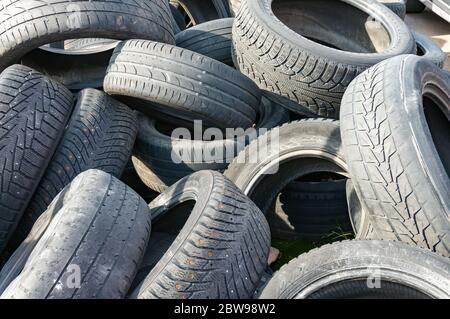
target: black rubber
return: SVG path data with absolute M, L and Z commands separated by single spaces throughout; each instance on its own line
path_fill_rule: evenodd
M 249 131 L 247 136 L 241 134 L 242 138 L 217 138 L 210 140 L 194 139 L 193 133 L 189 133 L 192 139 L 187 137 L 177 138 L 171 136 L 172 129 L 170 128 L 166 131 L 164 126 L 145 116 L 140 116 L 140 127 L 133 153 L 133 162 L 136 170 L 142 181 L 150 188 L 158 192 L 162 192 L 168 187 L 184 177 L 201 170 L 212 170 L 223 172 L 244 147 L 259 134 L 266 132 L 259 129 L 270 129 L 289 121 L 289 114 L 285 109 L 275 106 L 264 97 L 259 109 L 257 122 L 255 126 L 256 130 Z
M 129 159 L 137 133 L 137 115 L 125 105 L 113 99 L 100 90 L 87 89 L 79 92 L 77 103 L 60 143 L 24 214 L 11 242 L 16 247 L 27 236 L 35 221 L 46 209 L 56 195 L 80 173 L 89 169 L 99 169 L 111 174 L 116 177 L 120 177 Z
M 165 214 L 171 213 L 171 209 L 185 202 L 194 200 L 195 204 L 187 221 L 169 250 L 132 294 L 131 298 L 209 299 L 229 299 L 250 298 L 257 286 L 262 275 L 266 268 L 270 245 L 270 234 L 268 225 L 260 210 L 227 179 L 217 172 L 203 171 L 194 174 L 178 182 L 151 203 L 150 208 L 153 220 L 160 218 Z
M 344 97 L 341 111 L 342 135 L 345 153 L 350 172 L 357 194 L 367 211 L 378 238 L 388 240 L 400 240 L 436 251 L 445 256 L 450 256 L 450 203 L 448 195 L 450 191 L 450 105 L 450 79 L 436 66 L 426 59 L 411 55 L 407 55 L 385 61 L 361 74 L 349 87 Z
M 161 259 L 175 240 L 177 235 L 173 235 L 166 233 L 162 232 L 158 232 L 152 231 L 152 233 L 147 247 L 142 261 L 139 266 L 138 272 L 137 273 L 130 288 L 130 292 L 134 291 L 139 284 L 143 281 L 150 272 L 157 264 Z
M 250 78 L 262 89 L 282 96 L 287 103 L 292 102 L 291 109 L 303 114 L 308 111 L 318 116 L 338 118 L 341 99 L 349 83 L 360 73 L 367 68 L 391 57 L 401 54 L 416 53 L 413 36 L 403 21 L 391 11 L 375 0 L 347 0 L 343 1 L 311 0 L 300 1 L 290 0 L 249 0 L 244 2 L 233 26 L 233 49 L 236 55 L 236 66 L 242 73 Z
M 436 65 L 442 69 L 447 58 L 446 54 L 443 51 L 434 41 L 425 35 L 421 34 L 417 32 L 413 32 L 414 37 L 417 45 L 417 51 L 418 55 L 424 58 L 429 60 Z
M 0 76 L 0 253 L 4 250 L 5 246 L 12 235 L 20 219 L 33 195 L 52 156 L 56 149 L 72 110 L 73 104 L 72 94 L 62 85 L 25 66 L 13 65 L 2 72 Z
M 106 47 L 109 51 L 115 43 L 117 45 L 120 41 L 115 40 L 111 39 L 97 38 L 83 38 L 81 39 L 72 39 L 64 41 L 64 50 L 63 52 L 71 54 L 70 50 L 71 51 L 98 51 Z M 43 49 L 45 50 L 45 45 Z
M 231 49 L 232 29 L 234 18 L 225 18 L 203 23 L 188 29 L 176 35 L 176 46 L 184 48 L 209 57 L 233 67 L 233 60 L 231 54 Z
M 346 198 L 346 179 L 320 178 L 309 177 L 304 180 L 291 182 L 288 186 L 283 189 L 276 199 L 274 209 L 269 211 L 267 218 L 271 229 L 271 233 L 273 238 L 285 240 L 298 240 L 319 241 L 324 239 L 347 235 L 352 235 L 352 227 L 349 216 Z
M 79 175 L 57 196 L 48 209 L 39 219 L 26 241 L 19 247 L 0 273 L 0 284 L 1 298 L 34 299 L 97 299 L 124 298 L 136 273 L 149 239 L 151 224 L 151 216 L 147 205 L 135 192 L 111 175 L 99 170 L 89 170 Z M 79 287 L 74 286 L 77 269 L 79 277 Z M 4 290 L 5 285 L 9 283 L 8 287 Z
M 225 176 L 235 183 L 243 192 L 251 198 L 264 214 L 268 213 L 278 194 L 291 182 L 299 178 L 315 173 L 331 173 L 347 177 L 347 169 L 342 148 L 338 121 L 322 119 L 309 119 L 289 123 L 274 129 L 255 140 L 238 155 L 225 172 Z
M 174 33 L 175 35 L 186 29 L 186 22 L 182 14 L 178 9 L 179 8 L 175 7 L 172 3 L 169 3 L 170 8 L 172 15 L 173 21 L 172 19 Z
M 33 68 L 53 79 L 57 80 L 74 92 L 87 88 L 101 88 L 111 56 L 115 47 L 118 43 L 118 41 L 103 39 L 79 39 L 78 43 L 71 43 L 72 49 L 58 49 L 47 47 L 41 47 L 30 52 L 20 59 L 20 63 Z M 80 42 L 84 40 L 88 40 L 84 45 Z M 98 40 L 98 42 L 93 41 Z
M 76 0 L 5 0 L 0 6 L 1 15 L 0 20 L 0 71 L 18 60 L 30 51 L 48 43 L 77 38 L 108 38 L 120 40 L 133 38 L 153 40 L 168 43 L 174 43 L 174 37 L 170 10 L 167 1 L 155 0 L 96 0 L 92 1 Z
M 420 0 L 406 0 L 406 9 L 407 13 L 420 13 L 424 11 L 426 7 Z
M 255 84 L 236 70 L 222 63 L 188 50 L 156 42 L 140 40 L 130 40 L 123 43 L 116 48 L 110 63 L 104 83 L 104 88 L 107 93 L 118 96 L 129 105 L 154 118 L 163 120 L 171 116 L 170 123 L 174 123 L 177 118 L 190 123 L 194 120 L 203 120 L 203 126 L 221 128 L 241 128 L 246 129 L 254 123 L 261 98 L 261 93 Z
M 231 17 L 231 12 L 229 7 L 228 0 L 171 0 L 171 2 L 181 9 L 187 17 L 191 25 L 189 26 L 194 26 L 202 23 L 218 19 Z
M 260 295 L 260 299 L 292 299 L 296 298 L 319 299 L 408 299 L 425 298 L 448 299 L 450 295 L 450 264 L 448 259 L 423 249 L 398 242 L 370 241 L 363 241 L 356 240 L 336 243 L 313 250 L 291 261 L 277 272 L 265 287 Z
M 371 223 L 370 224 L 369 216 L 366 210 L 359 199 L 355 189 L 351 180 L 347 180 L 346 191 L 348 209 L 349 217 L 352 227 L 354 235 L 356 239 L 378 239 Z

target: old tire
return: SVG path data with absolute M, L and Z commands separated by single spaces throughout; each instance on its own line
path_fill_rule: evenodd
M 0 76 L 0 197 L 0 253 L 2 252 L 13 233 L 34 193 L 57 147 L 71 113 L 73 105 L 72 93 L 62 85 L 25 66 L 13 65 L 2 72 Z
M 92 89 L 86 89 L 79 93 L 76 105 L 60 143 L 43 176 L 26 211 L 25 212 L 12 240 L 12 244 L 17 246 L 28 234 L 36 220 L 47 208 L 55 196 L 79 174 L 88 169 L 99 169 L 111 174 L 116 177 L 120 177 L 130 157 L 137 132 L 137 118 L 135 113 L 125 105 L 111 98 L 103 92 Z
M 284 240 L 298 240 L 319 241 L 340 234 L 347 234 L 351 233 L 352 229 L 348 212 L 346 196 L 346 185 L 347 181 L 344 179 L 325 179 L 312 182 L 314 181 L 295 181 L 290 183 L 276 198 L 274 210 L 270 211 L 267 217 L 271 230 L 272 237 Z
M 200 170 L 212 170 L 223 172 L 248 142 L 255 138 L 262 128 L 269 129 L 288 122 L 289 118 L 287 111 L 274 105 L 264 97 L 258 112 L 258 119 L 255 125 L 256 130 L 244 140 L 235 138 L 217 139 L 211 141 L 188 139 L 176 139 L 158 128 L 158 123 L 146 117 L 140 117 L 140 127 L 133 153 L 133 163 L 138 174 L 143 182 L 150 188 L 158 192 L 162 192 L 182 178 Z M 188 158 L 184 154 L 189 154 Z M 196 157 L 200 154 L 200 158 Z
M 150 208 L 153 219 L 169 214 L 171 209 L 184 202 L 195 200 L 195 204 L 187 221 L 169 250 L 132 294 L 131 298 L 168 298 L 175 299 L 220 298 L 250 298 L 255 290 L 266 267 L 270 244 L 270 234 L 266 220 L 257 207 L 230 182 L 218 172 L 203 171 L 194 174 L 178 182 L 151 203 Z
M 290 183 L 301 177 L 315 173 L 324 172 L 332 173 L 347 177 L 347 169 L 342 148 L 338 121 L 321 119 L 303 120 L 289 123 L 274 129 L 255 140 L 242 151 L 230 165 L 224 174 L 232 181 L 248 196 L 253 200 L 263 213 L 267 214 L 277 195 Z
M 311 251 L 291 261 L 277 272 L 265 287 L 260 295 L 260 299 L 292 299 L 297 298 L 320 299 L 342 299 L 381 298 L 398 299 L 425 298 L 448 299 L 450 295 L 450 264 L 448 259 L 425 250 L 402 243 L 378 241 L 362 241 L 356 240 L 331 244 Z
M 41 1 L 19 0 L 2 5 L 1 9 L 2 13 L 0 20 L 0 40 L 2 44 L 0 48 L 0 71 L 13 63 L 32 50 L 46 44 L 59 41 L 76 38 L 108 38 L 120 40 L 134 38 L 148 39 L 168 43 L 174 43 L 174 36 L 171 23 L 170 10 L 167 2 L 158 0 L 143 0 L 133 1 L 127 0 L 118 2 L 113 0 L 84 1 L 80 0 L 73 1 L 47 0 Z
M 170 124 L 178 119 L 192 124 L 193 120 L 203 120 L 203 125 L 220 129 L 233 128 L 247 128 L 253 125 L 261 98 L 261 93 L 254 83 L 234 69 L 217 61 L 185 49 L 150 41 L 136 40 L 129 40 L 118 46 L 111 60 L 104 83 L 104 88 L 107 93 L 117 96 L 129 105 L 154 118 L 166 119 L 171 116 Z
M 377 0 L 384 5 L 392 11 L 403 20 L 405 19 L 406 13 L 406 5 L 405 0 Z
M 417 45 L 417 54 L 422 57 L 429 60 L 440 68 L 443 68 L 445 62 L 447 58 L 446 54 L 443 51 L 434 41 L 425 35 L 421 34 L 417 32 L 413 32 L 414 37 Z
M 97 170 L 89 170 L 79 175 L 57 196 L 48 209 L 39 219 L 29 237 L 17 250 L 0 273 L 0 288 L 12 279 L 14 279 L 2 293 L 1 298 L 45 299 L 50 298 L 63 299 L 124 298 L 137 271 L 137 266 L 141 260 L 150 234 L 151 216 L 147 205 L 134 191 L 107 173 Z M 69 285 L 74 271 L 77 266 L 82 280 L 79 287 Z
M 374 0 L 352 0 L 338 1 L 314 0 L 297 2 L 292 0 L 277 1 L 269 0 L 248 0 L 243 3 L 233 27 L 233 49 L 236 55 L 236 63 L 239 70 L 254 81 L 262 89 L 279 95 L 292 104 L 291 108 L 302 114 L 309 111 L 317 116 L 338 118 L 340 103 L 347 86 L 359 73 L 381 61 L 397 55 L 415 53 L 414 40 L 410 31 L 403 21 L 387 8 Z M 370 26 L 377 35 L 378 42 L 374 43 L 368 33 L 359 33 L 367 28 L 363 26 Z M 340 31 L 335 25 L 340 25 L 345 28 Z
M 203 23 L 183 31 L 176 35 L 176 46 L 184 48 L 193 51 L 231 66 L 233 66 L 233 61 L 231 55 L 231 46 L 233 18 L 226 18 Z
M 370 215 L 370 220 L 379 239 L 403 241 L 436 251 L 446 256 L 450 256 L 450 202 L 447 197 L 450 192 L 450 122 L 450 79 L 436 66 L 426 59 L 411 55 L 407 55 L 386 61 L 368 70 L 352 82 L 343 99 L 341 114 L 342 134 L 346 157 L 353 183 L 359 198 Z

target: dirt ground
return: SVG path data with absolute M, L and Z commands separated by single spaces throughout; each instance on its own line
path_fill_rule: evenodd
M 411 28 L 432 38 L 443 50 L 447 55 L 447 59 L 445 64 L 445 68 L 450 71 L 450 23 L 449 23 L 432 12 L 430 11 L 426 11 L 419 14 L 408 14 L 405 21 Z

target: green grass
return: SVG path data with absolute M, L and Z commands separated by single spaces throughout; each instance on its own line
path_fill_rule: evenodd
M 349 240 L 354 238 L 354 234 L 351 232 L 344 232 L 341 228 L 337 228 L 337 229 L 324 236 L 321 240 L 315 242 L 303 240 L 290 240 L 272 239 L 272 246 L 276 248 L 280 251 L 281 257 L 270 267 L 275 271 L 282 267 L 282 266 L 300 255 L 320 246 L 331 243 L 336 241 Z

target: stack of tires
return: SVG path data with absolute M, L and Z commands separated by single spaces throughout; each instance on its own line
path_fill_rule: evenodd
M 404 1 L 346 0 L 240 0 L 144 0 L 40 1 L 18 0 L 0 4 L 0 255 L 0 298 L 140 298 L 202 299 L 295 298 L 450 298 L 450 140 L 450 77 L 442 67 L 446 56 L 428 37 L 410 31 L 403 21 L 406 11 Z M 272 275 L 273 240 L 313 242 L 317 248 L 290 261 Z M 332 239 L 353 237 L 357 239 L 331 243 Z

